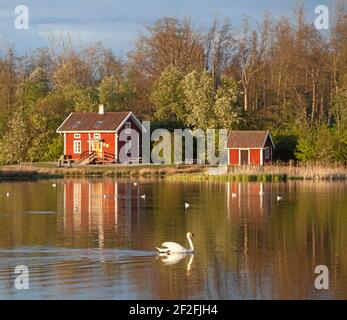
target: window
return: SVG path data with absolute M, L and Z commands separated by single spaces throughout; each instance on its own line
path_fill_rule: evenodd
M 125 132 L 126 134 L 131 133 L 131 123 L 130 122 L 126 122 L 125 125 Z
M 79 128 L 78 127 L 81 125 L 81 121 L 77 121 L 72 125 L 73 129 Z
M 269 159 L 269 147 L 266 147 L 265 150 L 265 159 Z
M 100 139 L 100 137 L 101 137 L 99 133 L 95 133 L 94 136 L 94 138 Z
M 81 138 L 80 137 L 80 134 L 74 134 L 74 138 L 77 139 Z
M 103 121 L 101 120 L 97 120 L 95 123 L 94 127 L 96 128 L 100 127 L 103 123 Z
M 73 145 L 74 147 L 74 153 L 76 154 L 80 154 L 81 152 L 81 141 L 77 140 L 75 140 Z

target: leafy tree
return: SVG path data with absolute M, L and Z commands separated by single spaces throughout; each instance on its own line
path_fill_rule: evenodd
M 183 73 L 173 66 L 168 66 L 162 73 L 159 78 L 155 83 L 152 89 L 151 100 L 155 107 L 155 111 L 154 115 L 156 119 L 161 120 L 179 120 L 183 121 L 186 117 L 185 110 L 184 102 L 182 81 L 184 77 Z
M 237 103 L 239 94 L 237 82 L 233 78 L 229 78 L 223 75 L 221 79 L 221 84 L 216 93 L 215 100 L 215 104 L 214 109 L 218 124 L 219 127 L 222 128 L 231 129 L 237 127 L 240 121 L 240 111 Z
M 29 114 L 28 121 L 30 122 L 31 134 L 31 142 L 28 157 L 33 161 L 39 161 L 47 158 L 46 155 L 49 150 L 51 155 L 53 151 L 52 148 L 53 146 L 57 147 L 56 143 L 52 144 L 57 136 L 56 130 L 68 114 L 68 105 L 63 96 L 54 93 L 45 97 L 37 102 Z
M 105 104 L 108 111 L 122 111 L 129 110 L 129 106 L 131 106 L 135 97 L 135 91 L 127 81 L 123 81 L 118 79 L 114 76 L 108 76 L 103 78 L 98 88 L 98 95 L 100 103 Z
M 52 139 L 50 144 L 49 144 L 45 153 L 44 154 L 43 159 L 47 161 L 55 161 L 60 158 L 61 155 L 63 155 L 64 149 L 64 140 L 62 136 L 57 136 Z
M 213 115 L 214 113 L 213 107 L 214 99 L 213 95 L 214 91 L 212 79 L 206 71 L 200 73 L 193 71 L 185 77 L 184 82 L 183 80 L 184 100 L 187 110 L 187 114 L 186 120 L 187 124 L 195 128 L 200 128 L 205 129 L 210 128 L 214 128 L 216 122 Z
M 29 130 L 26 119 L 26 116 L 22 107 L 12 115 L 9 121 L 8 128 L 6 133 L 1 140 L 0 157 L 0 162 L 4 164 L 11 163 L 19 163 L 17 162 L 28 160 L 27 153 L 29 147 L 30 137 Z
M 237 127 L 239 120 L 239 108 L 237 107 L 238 95 L 238 90 L 236 81 L 234 79 L 223 76 L 221 79 L 221 85 L 215 91 L 213 84 L 213 79 L 209 73 L 205 71 L 199 74 L 195 70 L 184 78 L 183 84 L 184 100 L 187 112 L 186 123 L 196 128 L 201 128 L 203 129 L 220 127 L 229 129 Z

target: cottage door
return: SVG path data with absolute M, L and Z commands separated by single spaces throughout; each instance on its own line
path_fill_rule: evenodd
M 241 165 L 248 165 L 249 163 L 249 150 L 240 150 L 241 156 Z
M 102 142 L 98 140 L 96 140 L 92 142 L 92 151 L 96 151 L 95 152 L 98 157 L 102 157 Z

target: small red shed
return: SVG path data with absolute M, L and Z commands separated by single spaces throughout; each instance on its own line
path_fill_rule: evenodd
M 275 146 L 272 138 L 269 131 L 230 131 L 228 135 L 227 147 L 228 149 L 228 165 L 263 165 L 272 161 L 273 153 Z
M 99 105 L 99 112 L 83 113 L 71 113 L 65 120 L 57 130 L 57 132 L 64 135 L 64 160 L 69 160 L 82 163 L 96 163 L 119 162 L 122 151 L 132 158 L 130 162 L 138 162 L 140 154 L 140 140 L 142 125 L 136 116 L 131 112 L 104 112 L 104 105 Z M 138 133 L 137 142 L 129 137 L 120 139 L 120 134 L 125 132 L 125 137 L 132 129 Z M 136 156 L 130 153 L 132 143 L 137 149 Z

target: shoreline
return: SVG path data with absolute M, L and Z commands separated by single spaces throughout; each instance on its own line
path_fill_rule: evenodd
M 155 164 L 133 165 L 129 165 L 81 166 L 68 168 L 66 167 L 57 167 L 55 163 L 37 163 L 16 165 L 0 166 L 0 181 L 18 181 L 81 177 L 96 177 L 100 178 L 105 177 L 115 177 L 128 178 L 132 177 L 151 178 L 155 177 L 159 178 L 163 178 L 174 181 L 180 181 L 193 180 L 198 181 L 209 180 L 232 181 L 270 181 L 275 182 L 291 180 L 347 180 L 347 170 L 345 166 L 339 165 L 302 165 L 298 166 L 282 165 L 256 166 L 231 166 L 225 167 L 225 171 L 220 173 L 211 171 L 212 166 L 204 165 L 159 165 Z

